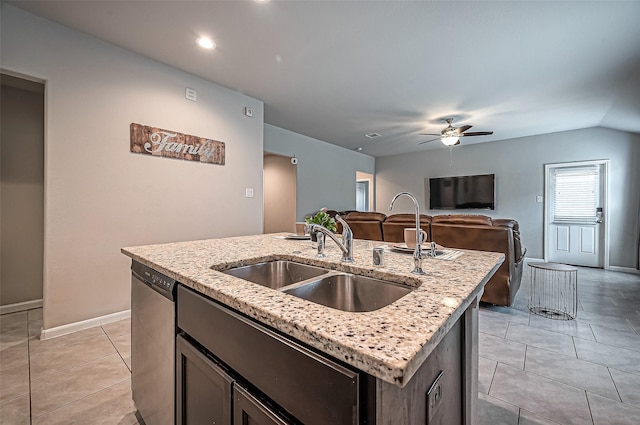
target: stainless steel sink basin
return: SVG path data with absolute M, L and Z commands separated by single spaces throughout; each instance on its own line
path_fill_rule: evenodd
M 278 260 L 239 267 L 221 271 L 224 273 L 270 288 L 277 289 L 326 274 L 328 270 L 313 266 L 287 261 Z
M 390 304 L 411 292 L 414 288 L 376 279 L 350 274 L 333 274 L 307 283 L 283 290 L 286 293 L 322 305 L 344 311 L 353 312 L 365 312 L 377 310 Z

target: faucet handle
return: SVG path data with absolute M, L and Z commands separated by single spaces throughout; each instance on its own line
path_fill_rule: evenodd
M 316 231 L 316 238 L 318 246 L 317 249 L 317 257 L 320 258 L 325 258 L 326 254 L 324 253 L 325 245 L 325 235 L 324 233 L 320 231 Z

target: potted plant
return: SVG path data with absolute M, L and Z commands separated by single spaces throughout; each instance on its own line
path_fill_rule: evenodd
M 327 208 L 323 208 L 313 216 L 309 216 L 305 218 L 305 222 L 309 224 L 316 224 L 321 225 L 333 232 L 337 231 L 336 221 L 327 212 Z M 311 239 L 315 241 L 315 232 L 310 232 Z

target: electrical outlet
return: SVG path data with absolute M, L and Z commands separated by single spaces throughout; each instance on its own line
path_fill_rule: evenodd
M 443 397 L 443 391 L 441 379 L 445 372 L 441 370 L 439 374 L 432 384 L 427 392 L 427 421 L 426 425 L 428 425 L 432 423 L 435 413 L 440 405 Z
M 197 101 L 197 92 L 195 89 L 187 88 L 186 87 L 185 94 L 186 99 L 194 101 Z
M 536 203 L 542 203 L 543 201 L 543 196 L 539 195 L 537 196 L 536 197 Z
M 254 196 L 254 192 L 253 188 L 246 188 L 245 191 L 245 197 L 248 198 L 253 198 Z
M 244 110 L 244 112 L 247 117 L 251 117 L 253 116 L 253 112 L 251 108 L 247 107 L 245 107 Z

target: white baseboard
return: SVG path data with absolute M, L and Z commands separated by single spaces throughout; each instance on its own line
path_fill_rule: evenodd
M 634 274 L 640 274 L 640 270 L 634 269 L 634 268 L 618 266 L 608 266 L 610 267 L 605 270 L 627 273 Z M 544 262 L 544 259 L 532 258 L 525 257 L 525 263 L 538 262 Z
M 525 257 L 524 261 L 526 262 L 524 263 L 540 262 L 544 262 L 544 259 L 540 258 L 535 258 Z
M 635 274 L 639 274 L 640 276 L 640 270 L 634 269 L 635 268 L 616 266 L 610 266 L 607 270 L 613 271 L 626 273 Z
M 42 329 L 40 339 L 49 339 L 86 329 L 118 321 L 131 317 L 131 309 L 82 321 L 68 324 L 48 329 Z
M 33 300 L 24 302 L 5 305 L 0 306 L 0 314 L 5 314 L 17 312 L 39 308 L 43 307 L 43 299 L 39 299 L 37 300 Z

